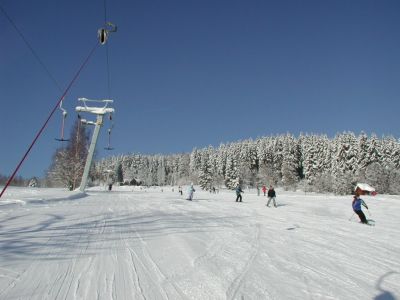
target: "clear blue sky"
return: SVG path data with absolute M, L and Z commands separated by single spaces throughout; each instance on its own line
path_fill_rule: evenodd
M 325 133 L 332 137 L 338 132 L 349 131 L 400 136 L 400 1 L 347 0 L 339 1 L 228 1 L 208 0 L 156 1 L 107 0 L 108 20 L 118 25 L 118 31 L 108 40 L 111 83 L 111 98 L 115 100 L 115 127 L 111 138 L 115 151 L 107 152 L 102 149 L 107 143 L 106 127 L 102 129 L 98 156 L 136 152 L 152 154 L 187 152 L 195 148 L 243 139 L 283 133 Z M 0 173 L 10 175 L 61 94 L 6 18 L 0 13 L 0 70 L 1 118 Z M 97 29 L 104 24 L 104 0 L 48 0 L 24 1 L 2 0 L 1 4 L 62 87 L 67 85 L 96 40 Z M 69 113 L 66 126 L 68 135 L 75 116 L 74 110 L 78 97 L 108 98 L 105 46 L 97 51 L 66 98 L 65 106 Z M 53 139 L 59 135 L 62 115 L 59 111 L 53 118 L 19 172 L 23 176 L 42 176 L 59 144 Z

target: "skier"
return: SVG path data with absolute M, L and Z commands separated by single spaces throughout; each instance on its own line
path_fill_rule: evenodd
M 180 185 L 178 188 L 178 192 L 182 195 L 181 196 L 183 195 L 182 188 Z
M 239 184 L 238 184 L 235 190 L 236 191 L 237 199 L 236 197 L 236 202 L 242 202 L 242 198 L 241 193 L 243 192 Z
M 359 216 L 361 223 L 366 224 L 368 224 L 368 220 L 367 220 L 365 215 L 362 210 L 361 206 L 364 206 L 367 210 L 368 208 L 368 207 L 365 202 L 361 199 L 359 193 L 356 193 L 352 202 L 352 207 L 354 212 Z
M 265 184 L 264 186 L 263 184 L 262 189 L 264 196 L 266 196 L 266 189 L 267 191 Z
M 193 188 L 193 184 L 191 184 L 188 190 L 188 192 L 189 194 L 187 199 L 185 200 L 189 200 L 192 201 L 193 199 L 193 194 L 195 191 L 194 186 Z
M 271 185 L 268 191 L 268 197 L 269 199 L 267 203 L 267 206 L 268 208 L 271 201 L 272 200 L 275 208 L 276 207 L 277 207 L 275 199 L 276 197 L 276 193 L 273 187 Z

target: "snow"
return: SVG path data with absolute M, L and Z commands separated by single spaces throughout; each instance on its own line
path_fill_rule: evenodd
M 114 187 L 110 193 L 103 187 L 91 188 L 85 194 L 56 189 L 22 188 L 10 187 L 0 200 L 0 299 L 392 299 L 400 299 L 400 242 L 399 235 L 400 196 L 382 195 L 361 197 L 367 202 L 371 216 L 377 223 L 374 227 L 360 224 L 351 209 L 352 196 L 337 196 L 277 190 L 277 208 L 266 208 L 267 197 L 257 196 L 255 191 L 245 190 L 242 203 L 235 203 L 235 192 L 223 190 L 216 195 L 196 189 L 193 202 L 184 200 L 187 195 L 179 196 L 177 188 L 150 188 Z

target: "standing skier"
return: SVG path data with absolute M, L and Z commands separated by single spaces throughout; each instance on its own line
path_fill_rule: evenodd
M 271 200 L 273 201 L 274 207 L 277 207 L 275 199 L 276 197 L 276 193 L 273 187 L 271 185 L 268 191 L 268 195 L 269 201 L 268 199 L 267 206 L 269 207 Z
M 188 198 L 185 200 L 189 200 L 192 201 L 193 199 L 193 194 L 195 191 L 194 186 L 193 188 L 193 184 L 191 184 L 188 190 Z
M 366 224 L 368 224 L 368 220 L 367 220 L 365 215 L 362 210 L 361 206 L 364 206 L 367 210 L 368 208 L 368 207 L 364 201 L 360 198 L 359 193 L 356 193 L 352 202 L 352 207 L 354 212 L 359 216 L 361 223 Z
M 262 186 L 262 191 L 264 195 L 265 197 L 266 195 L 266 190 L 267 190 L 265 185 Z
M 242 197 L 241 193 L 243 192 L 239 184 L 238 184 L 235 190 L 236 192 L 237 197 L 236 198 L 236 202 L 242 202 Z
M 178 192 L 180 193 L 180 195 L 184 194 L 182 192 L 182 188 L 180 185 L 178 188 Z

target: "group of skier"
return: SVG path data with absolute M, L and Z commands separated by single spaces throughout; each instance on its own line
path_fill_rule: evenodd
M 271 185 L 268 190 L 268 194 L 267 192 L 268 198 L 267 207 L 269 207 L 271 202 L 272 201 L 275 208 L 277 207 L 276 200 L 276 193 L 272 185 Z M 236 202 L 242 202 L 242 197 L 241 193 L 243 193 L 243 190 L 242 190 L 240 185 L 238 184 L 235 190 L 236 192 Z M 266 191 L 267 191 L 265 184 L 262 188 L 262 190 L 264 194 L 264 196 L 266 195 Z M 258 187 L 257 190 L 259 190 Z
M 268 197 L 269 199 L 267 204 L 268 208 L 272 200 L 274 207 L 277 207 L 276 202 L 276 193 L 272 185 L 269 189 L 268 192 Z M 242 202 L 242 196 L 243 190 L 242 190 L 240 185 L 238 184 L 235 190 L 236 194 L 236 202 Z M 185 199 L 191 201 L 193 200 L 193 195 L 195 191 L 193 184 L 193 183 L 189 186 L 188 191 L 188 197 Z M 182 195 L 182 189 L 180 185 L 178 189 L 178 190 L 181 195 Z M 266 186 L 262 187 L 265 188 L 265 187 Z M 265 196 L 265 191 L 264 194 Z
M 369 224 L 368 220 L 362 210 L 363 205 L 367 210 L 368 207 L 364 200 L 361 199 L 360 196 L 363 192 L 358 189 L 356 189 L 354 197 L 353 196 L 352 206 L 354 213 L 358 215 L 361 223 L 365 224 Z M 264 196 L 268 195 L 268 201 L 266 205 L 268 207 L 270 207 L 271 201 L 276 209 L 277 206 L 276 201 L 276 193 L 272 185 L 269 187 L 268 192 L 265 186 L 265 184 L 262 189 Z M 242 193 L 244 193 L 241 187 L 238 183 L 235 190 L 236 194 L 236 202 L 242 202 Z M 188 196 L 187 200 L 193 201 L 193 195 L 195 191 L 193 183 L 189 187 L 188 192 Z M 182 196 L 182 189 L 179 185 L 179 192 Z M 258 186 L 257 189 L 259 191 Z

